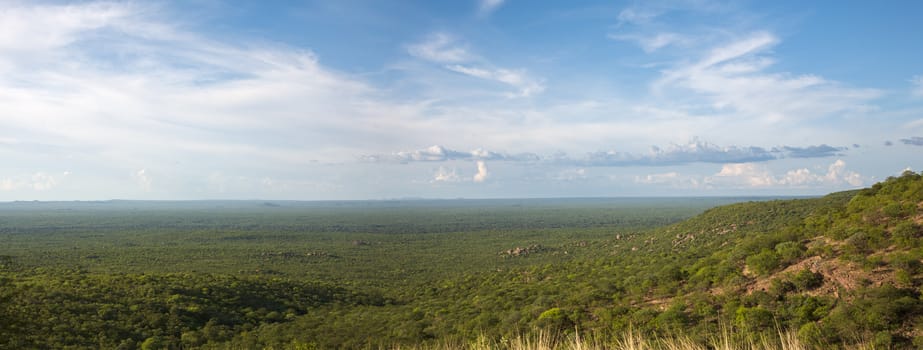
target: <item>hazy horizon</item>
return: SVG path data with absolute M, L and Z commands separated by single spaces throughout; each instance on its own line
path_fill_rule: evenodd
M 923 94 L 922 2 L 892 2 L 608 1 L 559 2 L 503 0 L 429 1 L 288 1 L 245 3 L 233 1 L 0 1 L 0 201 L 129 199 L 134 200 L 377 200 L 399 198 L 513 198 L 811 196 L 864 187 L 923 165 Z

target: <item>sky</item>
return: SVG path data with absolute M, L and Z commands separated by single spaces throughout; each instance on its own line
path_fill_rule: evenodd
M 0 0 L 0 200 L 209 199 L 344 200 L 410 198 L 479 198 L 815 195 L 864 187 L 923 165 L 923 1 L 526 1 L 522 0 L 370 1 L 32 1 Z

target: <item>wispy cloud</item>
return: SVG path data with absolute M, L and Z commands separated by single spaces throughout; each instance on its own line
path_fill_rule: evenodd
M 31 6 L 25 3 L 5 4 L 0 16 L 0 91 L 5 111 L 0 115 L 2 147 L 7 159 L 16 159 L 22 168 L 38 157 L 57 159 L 71 167 L 110 181 L 112 193 L 136 193 L 138 188 L 149 189 L 150 172 L 157 168 L 157 189 L 161 183 L 184 187 L 218 168 L 228 168 L 258 180 L 266 172 L 292 165 L 303 166 L 314 160 L 339 161 L 359 153 L 370 144 L 415 124 L 407 120 L 419 117 L 418 105 L 391 103 L 362 80 L 325 68 L 314 53 L 299 48 L 250 42 L 219 41 L 180 30 L 182 25 L 171 23 L 158 7 L 145 7 L 132 3 L 106 3 Z M 8 179 L 9 187 L 23 180 Z M 342 142 L 347 134 L 352 141 Z M 244 158 L 256 161 L 241 163 Z
M 445 33 L 440 32 L 429 35 L 424 41 L 408 46 L 407 51 L 413 56 L 429 61 L 441 63 L 453 63 L 473 60 L 474 58 L 465 47 L 459 44 L 455 38 Z
M 459 45 L 456 39 L 444 33 L 434 33 L 422 42 L 408 46 L 408 54 L 426 61 L 442 64 L 442 68 L 470 77 L 500 83 L 515 88 L 518 92 L 504 94 L 508 97 L 528 97 L 543 92 L 545 88 L 543 81 L 529 76 L 525 69 L 511 69 L 494 67 L 484 59 L 471 54 L 469 50 Z
M 654 83 L 654 90 L 664 94 L 666 88 L 674 88 L 692 91 L 711 102 L 711 107 L 717 111 L 728 111 L 738 113 L 741 117 L 754 118 L 768 123 L 825 117 L 835 113 L 840 113 L 863 109 L 867 102 L 882 95 L 879 90 L 851 88 L 815 75 L 795 75 L 764 72 L 775 61 L 765 53 L 781 41 L 774 35 L 765 31 L 756 31 L 748 34 L 712 49 L 698 60 L 690 63 L 682 63 L 663 71 L 663 77 Z
M 629 24 L 645 24 L 650 22 L 665 12 L 663 9 L 651 7 L 634 6 L 632 7 L 628 7 L 620 11 L 617 17 L 617 26 L 621 26 Z
M 608 37 L 615 40 L 630 41 L 637 43 L 646 53 L 651 53 L 668 46 L 677 45 L 685 46 L 691 41 L 688 37 L 675 33 L 663 32 L 650 35 L 632 34 L 609 34 Z
M 484 16 L 488 15 L 497 10 L 504 2 L 504 0 L 479 0 L 479 5 L 478 9 L 479 11 L 479 15 Z
M 918 75 L 911 78 L 912 89 L 911 91 L 912 95 L 919 97 L 923 97 L 923 75 Z
M 461 65 L 448 65 L 446 68 L 453 71 L 477 78 L 499 82 L 513 87 L 518 89 L 518 93 L 510 96 L 528 97 L 543 92 L 545 88 L 544 84 L 527 76 L 524 71 L 516 71 L 504 69 L 487 70 L 487 69 Z
M 120 22 L 126 20 L 136 9 L 130 5 L 110 3 L 92 3 L 79 5 L 47 5 L 29 6 L 5 5 L 4 11 L 0 13 L 0 22 L 3 30 L 0 36 L 0 51 L 6 56 L 13 54 L 43 54 L 46 50 L 59 48 L 70 44 L 80 39 L 80 35 L 97 29 L 118 25 L 125 25 Z

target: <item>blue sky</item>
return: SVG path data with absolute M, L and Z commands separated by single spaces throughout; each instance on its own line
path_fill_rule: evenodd
M 812 195 L 867 186 L 906 170 L 923 168 L 923 56 L 921 2 L 685 1 L 529 1 L 507 0 L 433 1 L 0 1 L 0 200 L 187 199 L 331 199 L 637 196 Z

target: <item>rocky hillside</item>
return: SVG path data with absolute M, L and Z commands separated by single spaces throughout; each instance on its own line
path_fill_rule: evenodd
M 923 175 L 907 172 L 900 177 L 890 178 L 867 189 L 833 194 L 817 199 L 746 203 L 715 208 L 695 218 L 665 229 L 662 234 L 672 238 L 669 244 L 674 254 L 696 258 L 694 264 L 685 270 L 687 277 L 677 299 L 704 291 L 736 306 L 733 321 L 740 327 L 760 327 L 771 321 L 797 329 L 800 337 L 817 345 L 847 343 L 854 339 L 868 339 L 879 346 L 923 347 L 923 304 L 920 299 L 923 282 L 923 240 Z

